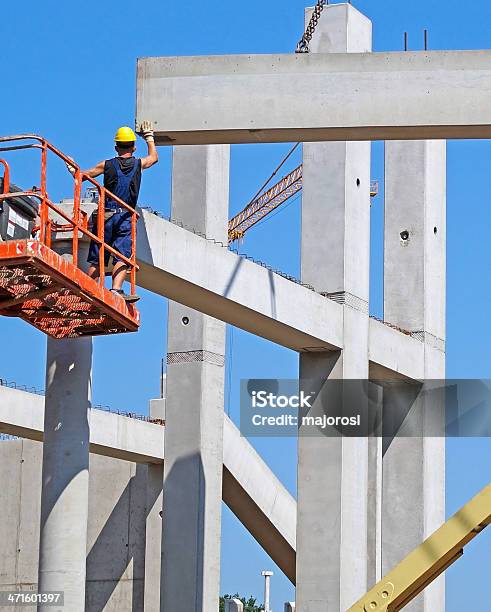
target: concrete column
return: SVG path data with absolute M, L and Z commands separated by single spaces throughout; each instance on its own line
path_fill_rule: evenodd
M 64 591 L 64 610 L 83 611 L 85 607 L 89 472 L 89 412 L 91 407 L 92 339 L 56 340 L 48 338 L 47 343 L 46 386 L 41 501 L 41 516 L 38 583 L 40 591 Z M 56 244 L 56 251 L 70 258 L 71 242 L 67 239 Z M 80 256 L 81 268 L 86 262 L 88 244 L 80 243 Z M 38 611 L 54 612 L 56 608 L 40 605 Z
M 158 610 L 160 605 L 161 560 L 162 548 L 163 487 L 164 469 L 163 465 L 148 464 L 147 469 L 147 512 L 145 538 L 145 572 L 144 595 L 144 612 L 154 612 Z M 165 376 L 162 382 L 163 397 L 157 400 L 151 400 L 149 413 L 151 418 L 165 420 Z M 162 429 L 162 437 L 166 430 Z
M 446 215 L 446 143 L 442 141 L 393 141 L 386 143 L 385 248 L 384 319 L 410 331 L 425 344 L 425 379 L 445 379 Z M 427 401 L 420 395 L 413 403 L 400 437 L 384 440 L 382 511 L 382 567 L 384 574 L 443 523 L 445 515 L 445 438 L 427 437 L 433 419 L 443 421 L 443 406 L 441 401 Z M 407 607 L 413 612 L 439 612 L 445 609 L 443 576 Z M 384 414 L 394 413 L 402 394 L 384 391 Z
M 73 340 L 48 340 L 42 480 L 39 568 L 39 591 L 64 591 L 64 609 L 82 612 L 85 608 L 86 552 L 87 540 L 89 459 L 89 415 L 91 396 L 92 340 L 88 338 Z M 40 605 L 37 610 L 52 612 L 57 608 Z
M 167 376 L 164 483 L 161 608 L 165 612 L 217 612 L 219 596 L 222 486 L 225 340 L 225 324 L 174 302 L 169 302 Z M 230 147 L 224 146 L 183 147 L 174 149 L 172 216 L 186 226 L 226 244 L 227 232 Z M 189 266 L 200 266 L 200 261 L 189 261 Z
M 302 354 L 300 360 L 300 379 L 345 379 L 368 380 L 369 235 L 370 231 L 370 142 L 335 142 L 304 145 L 304 182 L 302 204 L 302 236 L 301 267 L 302 279 L 344 306 L 344 349 L 339 352 Z M 297 552 L 297 607 L 305 612 L 346 609 L 366 591 L 370 563 L 368 529 L 369 450 L 367 439 L 348 438 L 302 437 L 302 429 L 299 441 Z M 350 4 L 328 6 L 324 10 L 311 45 L 311 52 L 367 52 L 371 50 L 371 22 Z M 306 20 L 310 19 L 312 9 L 307 9 Z

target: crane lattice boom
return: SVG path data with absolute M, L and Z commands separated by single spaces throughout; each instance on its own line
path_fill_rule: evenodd
M 243 237 L 246 231 L 248 230 L 281 205 L 299 192 L 303 186 L 303 165 L 301 165 L 285 176 L 277 183 L 267 191 L 257 197 L 251 202 L 239 213 L 229 221 L 228 232 L 228 239 L 230 243 Z M 370 188 L 372 198 L 378 194 L 378 181 L 372 181 Z

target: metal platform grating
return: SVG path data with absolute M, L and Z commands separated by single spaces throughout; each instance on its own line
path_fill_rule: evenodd
M 57 339 L 113 334 L 137 331 L 139 326 L 139 314 L 138 310 L 85 274 L 67 259 L 59 255 L 38 241 L 23 241 L 0 242 L 0 315 L 19 317 L 43 332 Z

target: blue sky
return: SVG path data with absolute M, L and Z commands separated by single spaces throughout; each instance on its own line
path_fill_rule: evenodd
M 19 0 L 2 5 L 3 24 L 1 44 L 4 73 L 0 120 L 0 134 L 35 132 L 42 134 L 85 166 L 111 155 L 113 134 L 117 126 L 134 122 L 135 62 L 137 56 L 242 53 L 285 53 L 293 51 L 302 30 L 304 0 L 230 2 L 198 0 L 136 3 L 127 1 L 68 3 Z M 489 308 L 491 297 L 489 235 L 491 221 L 489 168 L 491 145 L 488 141 L 449 142 L 448 151 L 448 248 L 447 377 L 491 378 Z M 374 50 L 402 50 L 404 31 L 408 31 L 410 50 L 422 49 L 424 28 L 428 28 L 430 49 L 474 49 L 491 47 L 491 4 L 486 0 L 465 4 L 452 0 L 402 2 L 398 0 L 359 0 L 353 4 L 374 21 Z M 94 402 L 145 413 L 149 399 L 158 395 L 160 362 L 165 350 L 166 300 L 146 293 L 141 306 L 143 323 L 139 335 L 95 340 Z M 237 419 L 239 380 L 250 377 L 296 377 L 298 361 L 296 354 L 238 330 L 228 331 L 230 384 L 226 393 L 228 411 Z M 228 510 L 224 509 L 222 590 L 262 596 L 261 570 L 275 567 Z M 299 272 L 299 199 L 249 234 L 241 250 L 293 275 Z M 491 440 L 449 440 L 447 446 L 447 513 L 452 513 L 488 482 Z M 0 377 L 43 388 L 44 380 L 45 337 L 18 321 L 0 318 L 0 337 L 7 348 L 0 359 Z M 472 543 L 463 559 L 448 572 L 448 611 L 488 609 L 491 592 L 485 573 L 491 562 L 489 533 Z M 231 214 L 243 206 L 287 150 L 287 145 L 233 146 L 231 181 Z M 296 486 L 296 446 L 293 440 L 253 440 L 256 447 L 293 494 Z M 377 197 L 372 210 L 371 314 L 382 315 L 382 237 L 383 197 Z M 145 176 L 140 202 L 168 213 L 170 190 L 170 151 L 161 149 L 161 164 Z M 278 569 L 272 583 L 273 610 L 280 612 L 283 602 L 293 598 L 293 591 Z M 53 166 L 52 197 L 67 195 L 68 181 L 65 169 Z M 383 180 L 383 145 L 374 143 L 372 177 Z M 22 162 L 13 179 L 28 184 L 32 168 Z

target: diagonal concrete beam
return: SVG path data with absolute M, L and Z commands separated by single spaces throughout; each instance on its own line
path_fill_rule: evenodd
M 143 58 L 137 61 L 137 124 L 146 119 L 155 121 L 157 144 L 164 145 L 297 141 L 491 138 L 491 107 L 488 100 L 491 87 L 491 51 L 449 51 L 385 53 L 259 55 Z
M 296 584 L 296 518 L 297 506 L 296 501 L 289 493 L 246 439 L 240 436 L 240 432 L 227 416 L 224 423 L 224 460 L 223 483 L 223 500 L 246 528 L 282 570 L 292 583 Z
M 143 210 L 138 229 L 137 254 L 141 268 L 138 277 L 138 284 L 144 288 L 276 343 L 299 352 L 336 350 L 342 348 L 343 306 L 303 286 L 296 284 L 197 235 Z M 369 347 L 371 378 L 397 377 L 420 379 L 423 375 L 423 343 L 377 321 L 371 319 Z
M 241 437 L 239 431 L 225 414 L 224 425 L 224 447 L 223 500 L 291 581 L 295 583 L 296 531 L 296 502 L 245 438 Z M 162 426 L 98 410 L 91 410 L 90 449 L 93 453 L 139 463 L 161 464 L 164 460 L 164 439 Z M 0 386 L 0 432 L 42 442 L 44 426 L 44 397 L 21 391 Z
M 143 211 L 138 228 L 137 253 L 140 269 L 137 283 L 144 288 L 291 349 L 299 351 L 320 350 L 330 350 L 341 347 L 342 308 L 335 302 L 290 281 L 277 274 L 170 222 L 166 221 L 147 211 Z

